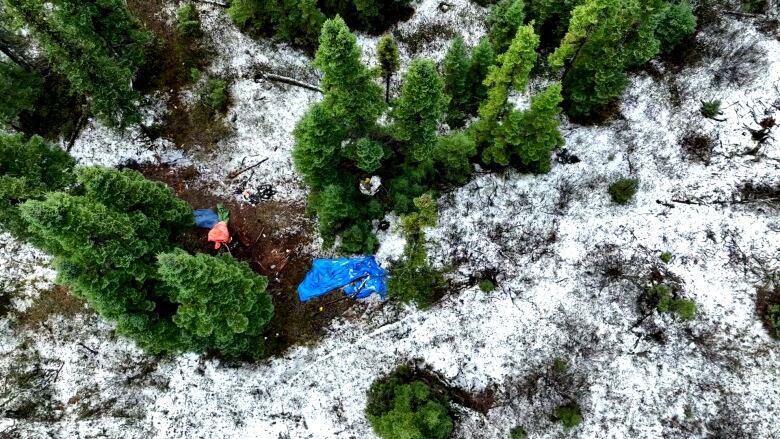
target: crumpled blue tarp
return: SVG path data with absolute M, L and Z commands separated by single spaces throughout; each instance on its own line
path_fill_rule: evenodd
M 380 267 L 373 256 L 354 258 L 326 259 L 317 259 L 313 261 L 312 268 L 298 288 L 299 299 L 304 302 L 323 295 L 342 287 L 345 294 L 361 299 L 377 292 L 383 299 L 387 292 L 386 280 L 388 272 Z
M 212 229 L 220 220 L 218 214 L 211 209 L 198 209 L 193 211 L 194 218 L 196 226 L 200 228 L 208 229 Z

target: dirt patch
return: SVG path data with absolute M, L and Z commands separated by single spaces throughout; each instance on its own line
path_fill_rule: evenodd
M 143 166 L 139 169 L 147 178 L 165 183 L 174 189 L 177 195 L 193 208 L 213 208 L 219 203 L 231 212 L 229 225 L 233 241 L 229 246 L 231 254 L 238 259 L 246 262 L 257 272 L 269 278 L 268 292 L 272 295 L 275 309 L 274 317 L 265 331 L 270 355 L 282 354 L 291 345 L 311 344 L 317 340 L 329 322 L 342 314 L 357 302 L 336 292 L 305 303 L 300 302 L 297 295 L 297 287 L 311 267 L 312 256 L 309 251 L 314 222 L 305 215 L 305 203 L 268 200 L 254 205 L 237 201 L 232 198 L 216 196 L 194 168 L 177 168 L 164 166 Z M 208 230 L 194 228 L 185 232 L 178 240 L 187 251 L 214 254 L 218 252 L 207 240 Z
M 55 286 L 54 288 L 42 292 L 32 305 L 17 317 L 16 321 L 16 325 L 22 328 L 33 328 L 45 322 L 51 315 L 57 315 L 66 317 L 78 314 L 92 312 L 87 308 L 85 308 L 85 301 L 73 295 L 66 287 L 60 286 Z
M 710 164 L 716 144 L 716 139 L 708 135 L 694 132 L 688 132 L 679 141 L 685 155 L 689 160 L 702 163 L 706 165 Z

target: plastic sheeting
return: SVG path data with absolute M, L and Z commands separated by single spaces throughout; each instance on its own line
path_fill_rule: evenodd
M 229 232 L 227 224 L 223 221 L 220 221 L 209 231 L 208 236 L 208 241 L 215 242 L 215 249 L 219 249 L 222 244 L 231 242 L 231 238 Z
M 200 228 L 208 229 L 212 229 L 220 220 L 218 214 L 211 209 L 198 209 L 193 211 L 194 218 L 196 226 Z
M 365 256 L 367 257 L 331 259 L 317 259 L 313 261 L 312 268 L 298 288 L 299 299 L 304 302 L 326 294 L 336 289 L 343 288 L 344 293 L 359 299 L 363 299 L 375 293 L 384 298 L 387 292 L 386 280 L 388 272 L 380 267 L 373 256 Z

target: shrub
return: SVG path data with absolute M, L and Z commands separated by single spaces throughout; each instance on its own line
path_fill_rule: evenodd
M 558 407 L 555 411 L 555 417 L 563 426 L 567 430 L 577 427 L 583 420 L 580 408 L 575 402 L 570 404 Z
M 665 53 L 669 53 L 676 49 L 682 41 L 696 30 L 697 24 L 697 19 L 693 12 L 691 5 L 688 1 L 683 0 L 682 2 L 673 4 L 666 5 L 665 9 L 661 16 L 655 31 L 655 34 L 660 43 L 661 51 Z
M 637 179 L 629 178 L 620 178 L 609 186 L 608 191 L 613 202 L 617 204 L 624 205 L 630 202 L 633 198 L 637 191 L 639 182 Z
M 673 254 L 667 251 L 668 252 L 664 252 L 659 256 L 660 260 L 666 264 L 668 264 L 673 258 Z
M 431 267 L 427 260 L 428 255 L 425 246 L 425 235 L 422 227 L 435 226 L 437 214 L 435 201 L 429 193 L 413 200 L 417 211 L 402 217 L 403 231 L 407 242 L 404 251 L 404 259 L 392 267 L 388 287 L 390 296 L 402 302 L 414 302 L 422 308 L 432 305 L 438 298 L 446 287 L 446 282 L 441 272 Z
M 191 255 L 180 249 L 176 249 L 171 252 L 161 254 L 157 257 L 159 264 L 158 272 L 161 280 L 169 286 L 171 300 L 178 305 L 172 319 L 175 324 L 185 332 L 201 339 L 200 343 L 215 349 L 226 355 L 248 354 L 258 358 L 263 352 L 262 330 L 274 314 L 271 296 L 265 292 L 268 282 L 266 278 L 255 273 L 244 263 L 234 260 L 230 255 L 222 254 L 214 257 L 203 254 Z
M 771 328 L 774 330 L 773 336 L 780 339 L 780 304 L 770 304 L 767 308 L 767 319 Z
M 528 436 L 525 430 L 522 426 L 516 426 L 510 430 L 510 433 L 509 438 L 512 439 L 526 439 L 529 437 Z
M 713 100 L 711 101 L 702 101 L 701 109 L 700 111 L 703 116 L 707 118 L 713 119 L 718 116 L 722 114 L 721 107 L 721 100 Z
M 690 321 L 695 319 L 696 311 L 696 305 L 692 300 L 688 299 L 674 297 L 672 289 L 668 286 L 664 284 L 659 284 L 649 288 L 646 292 L 646 298 L 660 313 L 673 312 L 679 316 L 684 320 Z
M 180 5 L 176 12 L 176 31 L 181 35 L 185 37 L 193 37 L 198 35 L 202 32 L 201 25 L 197 10 L 192 2 L 188 1 Z
M 0 134 L 0 227 L 20 240 L 28 240 L 33 237 L 28 231 L 28 225 L 19 211 L 18 206 L 28 200 L 42 200 L 47 192 L 66 189 L 74 183 L 75 178 L 72 172 L 75 162 L 66 152 L 36 136 L 26 140 L 19 134 Z
M 375 381 L 368 390 L 368 400 L 366 408 L 366 415 L 375 433 L 383 439 L 403 439 L 407 438 L 430 439 L 445 439 L 451 436 L 454 424 L 450 413 L 449 402 L 443 397 L 438 395 L 429 385 L 413 378 L 410 370 L 406 367 L 401 367 L 392 373 Z
M 484 279 L 479 282 L 479 286 L 480 290 L 486 293 L 489 293 L 495 291 L 496 287 L 496 286 L 492 280 L 488 279 Z
M 228 82 L 222 79 L 209 78 L 201 92 L 201 100 L 208 108 L 217 113 L 224 113 L 227 109 L 229 101 L 228 86 Z

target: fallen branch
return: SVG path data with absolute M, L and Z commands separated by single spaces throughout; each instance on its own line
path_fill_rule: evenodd
M 260 161 L 254 164 L 239 170 L 230 172 L 227 176 L 229 179 L 233 179 L 240 175 L 241 174 L 258 166 L 268 160 L 268 158 L 265 158 Z
M 210 4 L 216 6 L 226 8 L 228 7 L 228 5 L 224 3 L 208 0 L 192 0 L 198 3 Z
M 728 10 L 721 10 L 720 12 L 724 13 L 724 14 L 750 18 L 764 18 L 767 17 L 763 14 L 748 13 L 736 11 Z
M 261 73 L 259 76 L 270 81 L 279 82 L 307 89 L 321 93 L 323 93 L 322 89 L 314 85 L 310 84 L 288 77 L 270 73 Z

